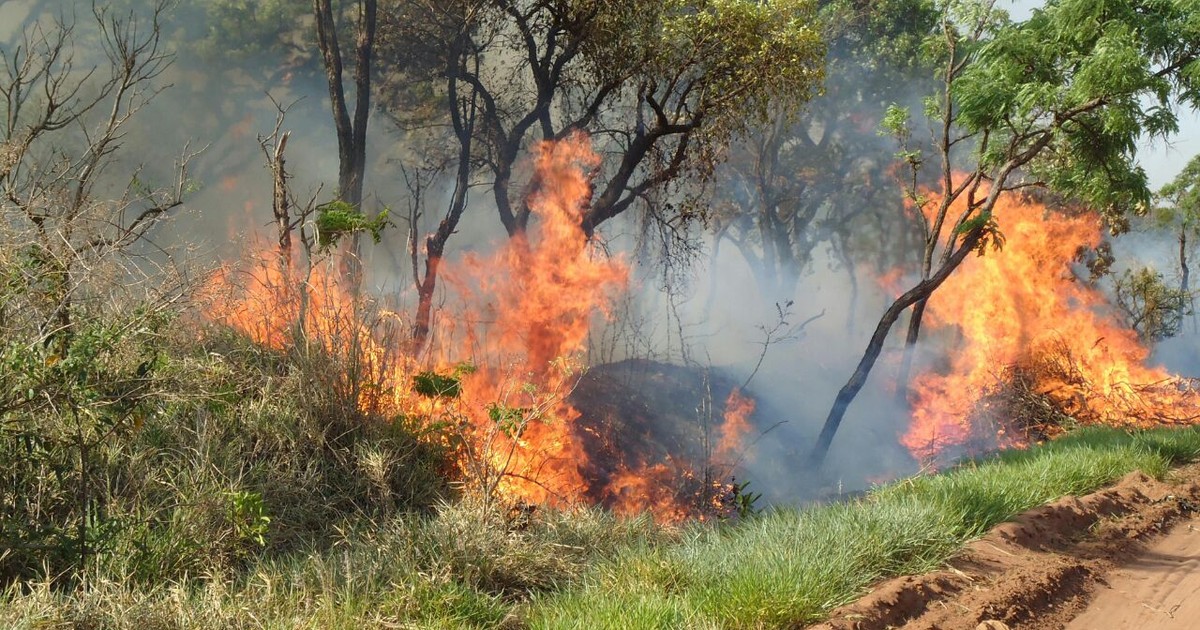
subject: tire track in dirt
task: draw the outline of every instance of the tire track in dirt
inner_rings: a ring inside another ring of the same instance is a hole
[[[1129,628],[1163,630],[1192,630],[1200,625],[1200,519],[1193,518],[1176,524],[1167,535],[1155,541],[1133,561],[1112,573],[1083,613],[1067,624],[1066,630],[1089,630],[1111,628]]]
[[[829,621],[814,627],[821,630],[1006,630],[1086,630],[1200,628],[1200,555],[1200,482],[1200,464],[1178,469],[1166,483],[1132,472],[1114,486],[1082,497],[1068,497],[1025,513],[970,544],[939,571],[923,575],[899,577],[882,582],[860,600],[833,611]],[[1183,625],[1153,625],[1179,620]]]

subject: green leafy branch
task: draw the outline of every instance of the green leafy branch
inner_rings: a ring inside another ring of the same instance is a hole
[[[315,221],[317,235],[318,249],[323,252],[333,247],[344,237],[351,234],[368,233],[375,243],[380,243],[384,228],[393,225],[389,219],[390,209],[384,208],[376,217],[371,218],[344,201],[336,200],[317,207],[317,213]]]

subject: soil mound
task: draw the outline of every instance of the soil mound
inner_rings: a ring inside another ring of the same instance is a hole
[[[733,461],[725,461],[718,443],[725,434],[726,404],[738,384],[722,371],[636,359],[593,367],[584,375],[568,399],[579,414],[572,427],[590,457],[582,472],[589,483],[588,500],[622,512],[652,508],[661,514],[665,505],[674,505],[679,517],[702,516],[717,508],[730,488]]]

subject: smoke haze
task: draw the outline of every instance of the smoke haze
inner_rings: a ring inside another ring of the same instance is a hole
[[[589,346],[593,363],[645,358],[718,370],[746,387],[758,404],[753,421],[760,435],[752,436],[741,469],[733,473],[777,504],[852,492],[918,470],[918,464],[899,441],[909,424],[908,412],[897,400],[891,380],[899,363],[900,333],[896,332],[865,390],[851,408],[829,454],[830,465],[817,473],[802,466],[836,393],[856,365],[890,296],[877,279],[884,270],[865,262],[849,269],[825,242],[817,247],[790,295],[764,295],[747,260],[728,241],[719,245],[699,223],[688,227],[695,255],[674,257],[665,271],[660,257],[638,255],[667,245],[638,243],[644,219],[633,212],[604,226],[599,236],[612,254],[636,262],[630,293],[618,301],[612,321],[599,321]],[[130,161],[113,171],[128,173],[140,168],[144,181],[161,181],[185,144],[209,147],[194,163],[192,175],[200,187],[174,219],[151,236],[159,247],[212,261],[236,261],[255,238],[271,240],[271,182],[257,138],[270,133],[277,116],[272,99],[288,108],[283,129],[292,132],[287,154],[293,189],[304,199],[314,195],[318,203],[332,199],[338,170],[336,142],[330,119],[327,87],[311,50],[276,59],[268,46],[244,62],[210,55],[202,58],[186,42],[178,43],[178,61],[161,82],[172,85],[147,107],[125,140]],[[409,314],[416,304],[406,219],[411,199],[399,166],[418,150],[377,110],[368,130],[367,211],[391,207],[395,224],[378,245],[366,245],[367,287],[397,312]],[[481,188],[472,195],[461,227],[450,242],[449,264],[458,264],[465,254],[490,252],[506,239],[494,205]],[[1189,317],[1184,335],[1157,344],[1152,358],[1176,373],[1200,374],[1200,334]],[[1115,239],[1118,260],[1141,261],[1163,270],[1171,269],[1171,235],[1142,234]],[[442,179],[431,184],[416,230],[423,235],[434,229],[451,194],[451,183]],[[21,25],[36,7],[55,10],[54,3],[7,2],[0,4],[0,25]],[[954,348],[923,347],[924,366],[934,364]],[[893,149],[880,139],[880,163],[889,160]],[[877,212],[896,212],[885,195]],[[1153,182],[1171,177],[1151,165]],[[16,32],[0,28],[0,39],[12,42]],[[75,8],[81,22],[89,15],[85,4]],[[455,299],[443,286],[439,304]],[[1181,143],[1174,150],[1189,154]]]

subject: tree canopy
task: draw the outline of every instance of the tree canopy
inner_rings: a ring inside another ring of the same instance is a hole
[[[1175,178],[1161,188],[1157,195],[1161,205],[1159,209],[1160,222],[1178,225],[1183,229],[1194,231],[1200,227],[1200,180],[1200,155],[1194,156]]]
[[[741,0],[671,0],[657,4],[622,0],[480,0],[445,3],[399,0],[387,11],[382,28],[383,58],[392,62],[392,86],[405,86],[394,93],[441,100],[437,108],[414,107],[412,101],[392,103],[391,112],[411,127],[427,124],[470,126],[470,134],[456,134],[472,146],[471,155],[490,184],[501,221],[511,235],[523,230],[530,214],[522,203],[523,187],[512,181],[518,155],[537,139],[561,137],[578,130],[590,133],[605,159],[584,226],[589,232],[604,221],[623,212],[645,195],[687,172],[704,174],[711,167],[722,144],[733,135],[744,132],[751,121],[766,119],[772,103],[794,109],[818,89],[822,76],[822,43],[815,21],[815,4],[808,0],[783,0],[766,4]],[[413,113],[429,116],[414,121]]]
[[[932,2],[925,0],[881,0],[866,2],[821,2],[819,18],[827,49],[825,77],[821,93],[793,116],[782,114],[763,124],[756,124],[750,134],[734,144],[716,174],[718,185],[712,187],[713,229],[717,239],[732,242],[753,270],[760,290],[772,300],[790,299],[797,281],[822,243],[830,243],[839,263],[848,271],[853,292],[856,280],[853,268],[869,253],[883,259],[903,243],[903,213],[895,211],[899,192],[887,167],[887,155],[876,129],[889,101],[929,83],[929,69],[921,54],[921,43],[935,27],[939,17]],[[888,269],[897,263],[889,259],[879,267]]]
[[[1200,7],[1189,1],[1063,0],[1049,2],[1024,23],[997,23],[993,37],[982,40],[976,52],[964,59],[962,73],[951,92],[959,113],[955,123],[978,138],[977,166],[995,176],[1008,166],[1027,168],[1027,181],[1036,181],[1058,192],[1078,198],[1102,210],[1119,226],[1123,212],[1144,210],[1151,198],[1146,175],[1135,159],[1137,141],[1144,136],[1165,136],[1178,130],[1176,104],[1200,107]]]

